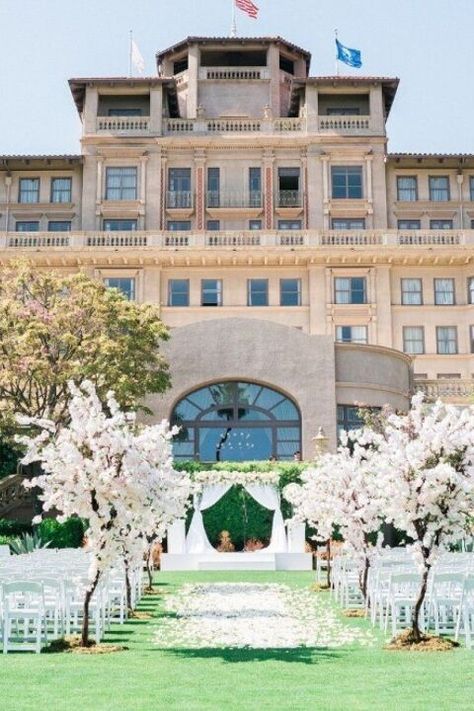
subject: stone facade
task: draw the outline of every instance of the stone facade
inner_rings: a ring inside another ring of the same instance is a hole
[[[80,156],[5,156],[0,159],[0,258],[3,264],[24,254],[39,266],[69,271],[80,268],[98,279],[121,279],[136,300],[157,302],[173,337],[168,347],[174,374],[173,390],[156,406],[157,414],[169,416],[172,405],[189,389],[220,378],[261,381],[291,395],[302,412],[304,456],[310,456],[311,438],[322,424],[334,445],[336,434],[336,405],[383,404],[405,407],[414,384],[429,393],[462,403],[471,398],[474,369],[474,156],[387,154],[386,123],[399,82],[391,77],[309,76],[310,54],[281,38],[239,39],[192,37],[157,55],[157,76],[144,78],[76,78],[69,83],[83,126]]]

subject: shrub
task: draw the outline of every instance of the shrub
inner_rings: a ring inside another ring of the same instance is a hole
[[[46,518],[38,525],[37,530],[42,539],[49,542],[50,548],[77,548],[82,546],[85,530],[84,522],[79,518],[69,518],[63,523],[58,522],[55,518]]]
[[[0,519],[0,536],[13,537],[32,532],[32,527],[30,523],[26,523],[15,520]]]
[[[10,536],[0,535],[0,546],[5,545],[10,545],[14,537]]]
[[[49,547],[49,542],[41,538],[37,531],[31,533],[26,533],[10,540],[10,548],[12,552],[17,555],[31,553],[38,549]]]

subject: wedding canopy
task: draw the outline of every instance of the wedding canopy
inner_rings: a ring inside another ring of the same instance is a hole
[[[194,496],[194,513],[186,539],[186,553],[190,554],[219,553],[210,543],[204,527],[202,512],[215,504],[226,494],[233,484],[233,482],[220,483],[203,485],[201,493]],[[287,551],[287,542],[285,528],[280,506],[280,497],[277,487],[271,484],[253,483],[243,483],[245,490],[262,506],[274,512],[270,545],[263,551],[274,553],[283,553]]]

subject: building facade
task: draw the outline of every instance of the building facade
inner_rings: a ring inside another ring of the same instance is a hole
[[[390,77],[310,76],[310,54],[281,38],[189,38],[157,55],[157,76],[144,78],[75,78],[69,83],[83,126],[80,156],[3,156],[0,160],[0,255],[3,265],[23,254],[39,266],[68,272],[80,269],[137,300],[157,303],[173,337],[166,346],[173,378],[173,389],[151,403],[157,417],[172,417],[182,425],[176,456],[206,459],[292,458],[296,451],[311,459],[314,436],[322,426],[334,447],[338,430],[357,423],[357,405],[406,407],[414,387],[461,404],[470,401],[474,379],[474,155],[389,154],[386,127],[399,81]]]

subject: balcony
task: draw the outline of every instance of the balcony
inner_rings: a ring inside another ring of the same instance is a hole
[[[414,385],[414,391],[421,391],[425,394],[427,401],[434,401],[438,399],[454,404],[470,404],[474,396],[474,380],[448,379],[439,379],[435,380],[415,380]]]
[[[207,135],[214,134],[248,134],[259,133],[266,135],[301,132],[306,131],[306,121],[301,118],[280,118],[276,119],[242,118],[213,118],[207,119],[203,118],[195,119],[173,118],[165,118],[163,125],[163,134],[169,136],[185,134],[203,134]]]
[[[199,70],[199,80],[210,81],[245,81],[266,80],[270,78],[268,67],[259,66],[233,67],[221,66],[219,67],[201,67]]]
[[[194,194],[190,191],[167,191],[166,196],[166,209],[182,213],[188,216],[192,214],[194,209]]]
[[[328,116],[318,116],[318,128],[320,133],[329,133],[349,135],[352,134],[370,133],[371,129],[370,116],[354,115],[355,116],[345,115],[332,115]]]
[[[293,208],[302,206],[302,193],[298,190],[280,190],[277,194],[277,203],[278,207],[283,208]]]
[[[457,258],[462,264],[466,264],[466,247],[472,250],[474,246],[474,230],[450,231],[445,240],[440,239],[439,231],[426,231],[414,236],[408,245],[404,241],[405,233],[394,230],[335,230],[329,231],[307,230],[248,230],[200,232],[193,230],[182,232],[150,231],[109,232],[101,231],[79,232],[20,232],[0,233],[0,250],[41,251],[49,252],[104,248],[148,248],[161,249],[183,247],[194,249],[228,247],[255,247],[259,248],[284,247],[315,250],[320,248],[326,255],[330,249],[335,253],[345,249],[347,255],[356,250],[389,251],[391,258],[395,256],[406,261],[412,251],[417,264],[422,259],[434,259],[438,262],[441,254],[451,264]],[[431,246],[433,250],[426,250],[425,246]],[[459,381],[449,381],[456,386]],[[174,204],[190,204],[178,202]]]
[[[150,130],[150,116],[98,116],[96,120],[96,127],[97,133],[103,134],[124,135],[141,135],[148,134]]]
[[[246,211],[255,211],[260,212],[263,204],[262,194],[261,191],[253,191],[249,193],[244,193],[236,191],[227,191],[223,192],[213,191],[208,191],[206,198],[206,206],[209,212],[215,210]]]

